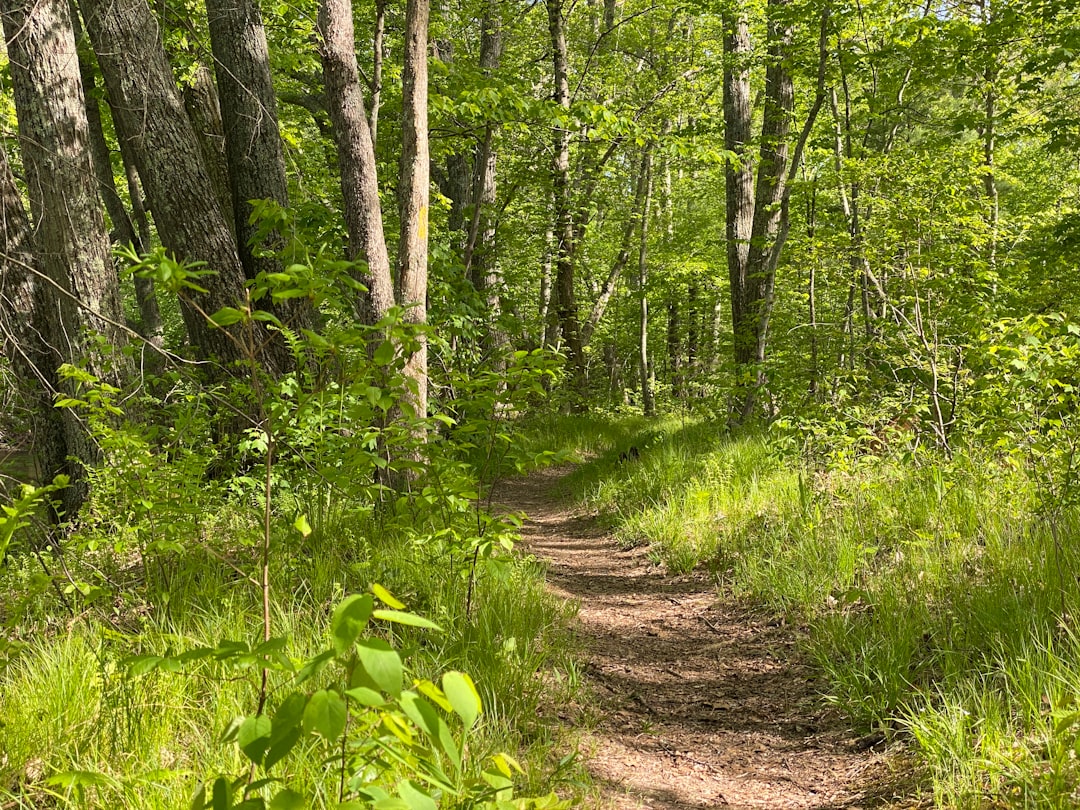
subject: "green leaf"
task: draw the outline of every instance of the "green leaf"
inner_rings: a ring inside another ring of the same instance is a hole
[[[269,810],[304,810],[308,805],[305,797],[302,794],[287,788],[276,794],[269,804]]]
[[[393,361],[395,352],[393,343],[388,340],[384,340],[376,349],[373,355],[373,361],[376,365],[383,366],[389,365]]]
[[[304,711],[303,726],[305,731],[317,733],[328,741],[333,741],[338,739],[345,729],[347,712],[346,704],[336,691],[328,690],[320,690],[311,695]]]
[[[456,767],[460,768],[461,764],[460,752],[450,732],[449,728],[436,709],[426,700],[413,691],[405,691],[400,697],[399,704],[405,713],[428,737],[437,748],[443,751],[454,763]]]
[[[403,676],[403,665],[399,654],[386,642],[380,639],[368,639],[356,643],[357,653],[364,670],[378,688],[396,697],[400,695]]]
[[[223,777],[220,777],[213,783],[211,805],[214,810],[230,810],[232,803],[232,791],[230,783]]]
[[[262,766],[268,770],[286,756],[300,738],[302,734],[303,715],[309,698],[304,694],[295,691],[284,699],[273,716],[273,723],[269,746]]]
[[[373,708],[378,708],[386,705],[386,701],[380,693],[372,689],[363,686],[359,686],[345,691],[345,695],[359,704],[365,706]]]
[[[372,585],[372,591],[377,598],[391,608],[399,610],[404,610],[406,606],[382,586],[376,583]]]
[[[300,533],[302,537],[307,538],[312,533],[312,529],[308,521],[306,514],[302,514],[295,519],[294,528]]]
[[[476,722],[482,710],[482,702],[474,683],[468,674],[455,671],[451,671],[444,674],[442,681],[443,690],[451,704],[455,713],[462,719],[467,729],[471,728]]]
[[[344,599],[336,608],[331,621],[331,629],[334,640],[334,647],[338,654],[342,654],[350,648],[360,634],[364,630],[371,615],[374,601],[370,594],[354,594]]]
[[[395,610],[375,610],[372,615],[376,618],[383,620],[405,625],[436,630],[442,632],[443,628],[429,620],[411,613]]]
[[[210,322],[217,327],[224,327],[232,325],[241,321],[245,318],[245,314],[241,310],[231,307],[223,307],[210,317]]]
[[[254,716],[250,716],[244,719],[237,732],[237,741],[241,750],[253,763],[260,764],[269,746],[272,727],[271,719],[264,714]]]
[[[323,670],[328,663],[336,657],[337,653],[335,649],[331,649],[323,652],[308,661],[302,666],[295,679],[294,683],[298,685],[313,677]]]
[[[398,784],[398,793],[411,810],[438,810],[437,803],[425,792],[414,783],[408,780],[405,780]]]

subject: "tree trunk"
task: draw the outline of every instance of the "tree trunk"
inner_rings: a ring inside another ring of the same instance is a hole
[[[725,17],[724,49],[725,69],[723,80],[723,104],[725,128],[725,148],[736,157],[727,162],[725,170],[726,200],[726,246],[730,288],[735,361],[738,366],[751,364],[754,354],[753,336],[756,330],[749,302],[747,262],[754,211],[753,184],[753,166],[750,149],[752,115],[750,91],[750,68],[751,46],[748,22],[742,7]]]
[[[34,223],[33,236],[37,268],[42,272],[47,310],[45,335],[61,361],[87,367],[97,378],[114,385],[122,384],[126,362],[118,350],[126,344],[118,284],[96,184],[82,84],[70,12],[66,0],[4,0],[0,7],[7,44],[22,154]],[[70,467],[72,486],[65,494],[65,507],[72,513],[86,496],[84,467],[97,461],[101,455],[76,411],[65,408],[63,419],[66,451],[77,460]],[[101,334],[106,352],[83,343],[84,332]],[[64,386],[72,396],[81,395],[73,386]]]
[[[264,253],[282,246],[281,234],[276,234],[258,243],[258,224],[251,221],[253,200],[270,200],[287,209],[289,202],[284,158],[279,130],[276,100],[270,70],[266,37],[257,0],[207,0],[206,4],[225,139],[234,226],[241,263],[248,281],[254,280],[261,274],[282,272],[281,261]],[[288,328],[298,331],[311,325],[312,311],[309,299],[300,297],[274,302],[268,298],[256,305],[273,312]],[[290,368],[294,362],[287,344],[277,335],[272,346],[277,368]]]
[[[135,276],[134,283],[137,304],[140,314],[141,334],[156,346],[164,346],[163,323],[154,283],[151,279]],[[128,150],[121,148],[121,155],[124,166],[127,185],[132,208],[132,213],[140,242],[139,251],[148,251],[152,243],[152,235],[145,207],[141,185],[138,180],[137,171]]]
[[[357,278],[367,289],[359,295],[358,312],[362,324],[373,325],[380,321],[394,304],[394,293],[383,227],[375,156],[369,123],[365,117],[364,103],[355,53],[352,8],[349,0],[320,0],[318,26],[328,108],[338,150],[349,258],[363,260],[367,270],[357,269]]]
[[[552,183],[554,192],[555,279],[558,317],[566,347],[567,359],[576,389],[583,390],[585,382],[585,367],[575,294],[573,251],[575,240],[575,231],[571,206],[570,181],[570,131],[560,124],[554,128],[554,157],[552,167]],[[554,102],[568,112],[570,105],[567,47],[562,16],[562,0],[547,0],[550,38],[552,46],[554,81]]]
[[[96,92],[96,73],[87,53],[79,50],[80,70],[84,87],[85,103],[94,168],[99,190],[112,227],[111,238],[117,245],[130,246],[140,255],[147,251],[144,242],[137,232],[117,189],[112,164],[112,154],[105,137],[101,116],[101,111]],[[138,332],[145,340],[158,349],[163,348],[163,337],[161,317],[152,280],[136,277],[134,281],[137,302],[140,313]],[[157,369],[159,357],[155,351],[151,362]]]
[[[648,343],[649,316],[648,295],[648,228],[650,216],[651,192],[651,149],[647,149],[643,157],[640,183],[643,193],[638,259],[637,283],[639,299],[639,309],[638,360],[643,409],[645,416],[653,416],[655,412],[655,402],[651,360]]]
[[[275,367],[263,347],[268,344],[266,331],[257,323],[225,329],[214,327],[207,318],[223,307],[246,306],[245,278],[230,223],[218,200],[195,133],[183,109],[161,41],[159,24],[145,0],[82,0],[83,14],[113,106],[118,131],[130,147],[164,247],[184,262],[205,262],[217,275],[203,284],[207,293],[187,289],[181,296],[181,309],[190,339],[203,355],[227,364],[244,363],[251,358],[270,370]]]
[[[475,287],[485,299],[490,326],[485,333],[485,351],[495,358],[496,366],[503,365],[500,357],[505,350],[507,339],[499,324],[500,310],[501,275],[498,268],[496,250],[497,226],[496,204],[497,186],[497,155],[494,144],[495,136],[495,124],[489,121],[486,126],[483,141],[474,156],[474,178],[472,196],[474,208],[464,256],[465,269]],[[502,51],[502,37],[501,14],[497,0],[489,0],[482,23],[482,32],[479,65],[486,76],[499,68]]]
[[[13,372],[21,397],[30,411],[31,449],[43,481],[50,481],[59,473],[73,474],[77,480],[80,469],[70,469],[62,412],[53,407],[53,396],[60,390],[56,369],[61,360],[45,339],[50,329],[47,314],[50,299],[56,298],[45,285],[33,254],[30,224],[4,150],[0,149],[0,344]]]
[[[200,63],[196,68],[191,82],[183,87],[183,100],[184,108],[195,134],[199,149],[218,204],[235,239],[234,220],[232,213],[234,207],[229,178],[227,150],[219,98],[212,71]],[[114,110],[114,119],[119,119]]]
[[[602,318],[618,283],[629,261],[634,231],[643,224],[643,211],[646,194],[646,186],[650,183],[649,174],[652,147],[650,144],[643,153],[635,186],[635,194],[633,204],[625,222],[619,249],[610,271],[582,328],[582,343],[587,346],[595,330]]]
[[[373,148],[377,149],[377,135],[379,115],[381,107],[381,102],[383,75],[383,55],[385,30],[386,0],[376,0],[376,14],[373,38],[372,91],[371,107],[368,118]]]
[[[429,196],[430,192],[427,108],[428,90],[428,28],[430,0],[408,0],[406,15],[405,56],[403,75],[403,144],[399,188],[399,205],[401,226],[398,259],[397,300],[401,306],[406,308],[403,321],[410,324],[426,324]],[[404,372],[410,383],[410,390],[404,399],[411,404],[417,418],[424,419],[427,414],[427,338],[422,332],[417,335],[417,347],[406,359]]]

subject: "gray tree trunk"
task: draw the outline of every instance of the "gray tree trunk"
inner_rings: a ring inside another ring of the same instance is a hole
[[[127,363],[119,351],[126,345],[118,284],[96,184],[81,78],[69,6],[65,0],[5,0],[0,6],[9,58],[23,160],[34,223],[32,239],[37,268],[43,275],[46,310],[45,334],[58,360],[89,368],[102,381],[120,386]],[[85,498],[85,477],[81,467],[95,463],[101,455],[76,411],[66,408],[63,419],[66,450],[77,461],[69,467],[73,485],[65,495],[65,505],[71,512]],[[86,339],[88,333],[100,334],[107,349],[94,348]],[[64,386],[72,396],[80,394],[72,387]]]
[[[567,357],[575,387],[582,389],[585,383],[585,365],[574,286],[574,268],[573,255],[575,240],[570,181],[570,132],[565,126],[557,126],[554,130],[554,156],[552,166],[552,179],[554,203],[555,269],[556,310],[564,339]],[[555,104],[569,111],[570,101],[567,46],[562,13],[562,0],[546,0],[553,57],[554,98]]]
[[[355,52],[352,10],[350,0],[320,0],[318,26],[328,108],[338,150],[345,223],[349,241],[348,254],[351,259],[362,259],[366,264],[366,271],[358,271],[358,279],[367,289],[359,295],[358,312],[361,322],[371,325],[377,323],[394,304],[394,293],[383,227],[375,157],[370,126],[365,116],[364,104]]]
[[[46,340],[49,330],[47,312],[52,296],[46,288],[33,254],[30,224],[4,150],[0,149],[0,344],[14,374],[20,397],[30,411],[31,451],[44,481],[50,481],[61,472],[78,477],[80,469],[70,470],[62,413],[53,406],[53,395],[60,390],[56,370],[61,360]]]
[[[223,307],[245,307],[248,299],[244,275],[231,225],[231,207],[222,209],[193,128],[184,111],[160,37],[160,25],[145,0],[81,0],[83,14],[113,106],[118,131],[130,147],[163,245],[180,260],[205,262],[217,275],[202,283],[208,292],[185,291],[181,298],[181,309],[190,340],[205,356],[229,364],[253,359],[267,369],[276,370],[272,355],[267,353],[268,335],[259,324],[244,324],[226,329],[213,327],[207,318]]]
[[[403,82],[403,142],[398,193],[401,226],[398,257],[397,302],[406,309],[403,319],[405,323],[421,325],[427,323],[428,247],[428,225],[430,192],[428,126],[428,29],[430,0],[407,0]],[[410,390],[405,396],[419,419],[427,416],[427,344],[425,335],[419,334],[417,347],[406,359],[404,373],[410,381]]]
[[[259,254],[281,246],[280,234],[257,243],[257,225],[251,222],[252,200],[271,200],[283,207],[288,207],[288,188],[266,37],[257,0],[207,0],[206,4],[224,132],[235,230],[241,262],[248,280],[253,280],[260,274],[282,272],[281,261],[271,256]],[[289,328],[297,330],[311,326],[312,308],[307,298],[290,298],[278,302],[260,301],[257,306],[270,310]],[[274,346],[278,366],[284,368],[293,364],[288,347],[280,338]]]

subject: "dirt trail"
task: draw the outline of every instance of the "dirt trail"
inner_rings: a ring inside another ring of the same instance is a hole
[[[586,680],[596,702],[597,725],[586,734],[589,767],[613,810],[716,808],[867,808],[888,805],[891,791],[878,784],[888,771],[883,755],[858,742],[839,720],[821,709],[814,675],[798,660],[793,630],[756,616],[741,606],[719,602],[715,588],[702,576],[671,577],[649,562],[642,549],[623,550],[588,517],[573,513],[554,494],[565,466],[508,482],[500,488],[499,501],[528,514],[522,540],[533,553],[550,561],[549,584],[557,594],[581,603],[577,629],[586,650]]]

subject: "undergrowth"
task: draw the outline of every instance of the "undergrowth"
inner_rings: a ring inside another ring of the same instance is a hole
[[[649,553],[675,573],[705,567],[732,593],[753,600],[806,628],[805,649],[828,679],[826,699],[848,714],[859,729],[883,728],[894,741],[911,745],[926,763],[937,805],[944,807],[1076,807],[1080,802],[1080,640],[1073,618],[1080,613],[1080,548],[1071,541],[1080,531],[1076,510],[1040,508],[1039,487],[1027,470],[1000,453],[968,448],[948,457],[905,447],[881,454],[836,444],[828,456],[807,457],[783,431],[732,436],[717,422],[668,420],[653,423],[600,421],[590,462],[576,469],[568,481],[574,495],[607,521],[624,544],[649,544]],[[580,422],[558,431],[545,426],[543,434],[579,447]]]

